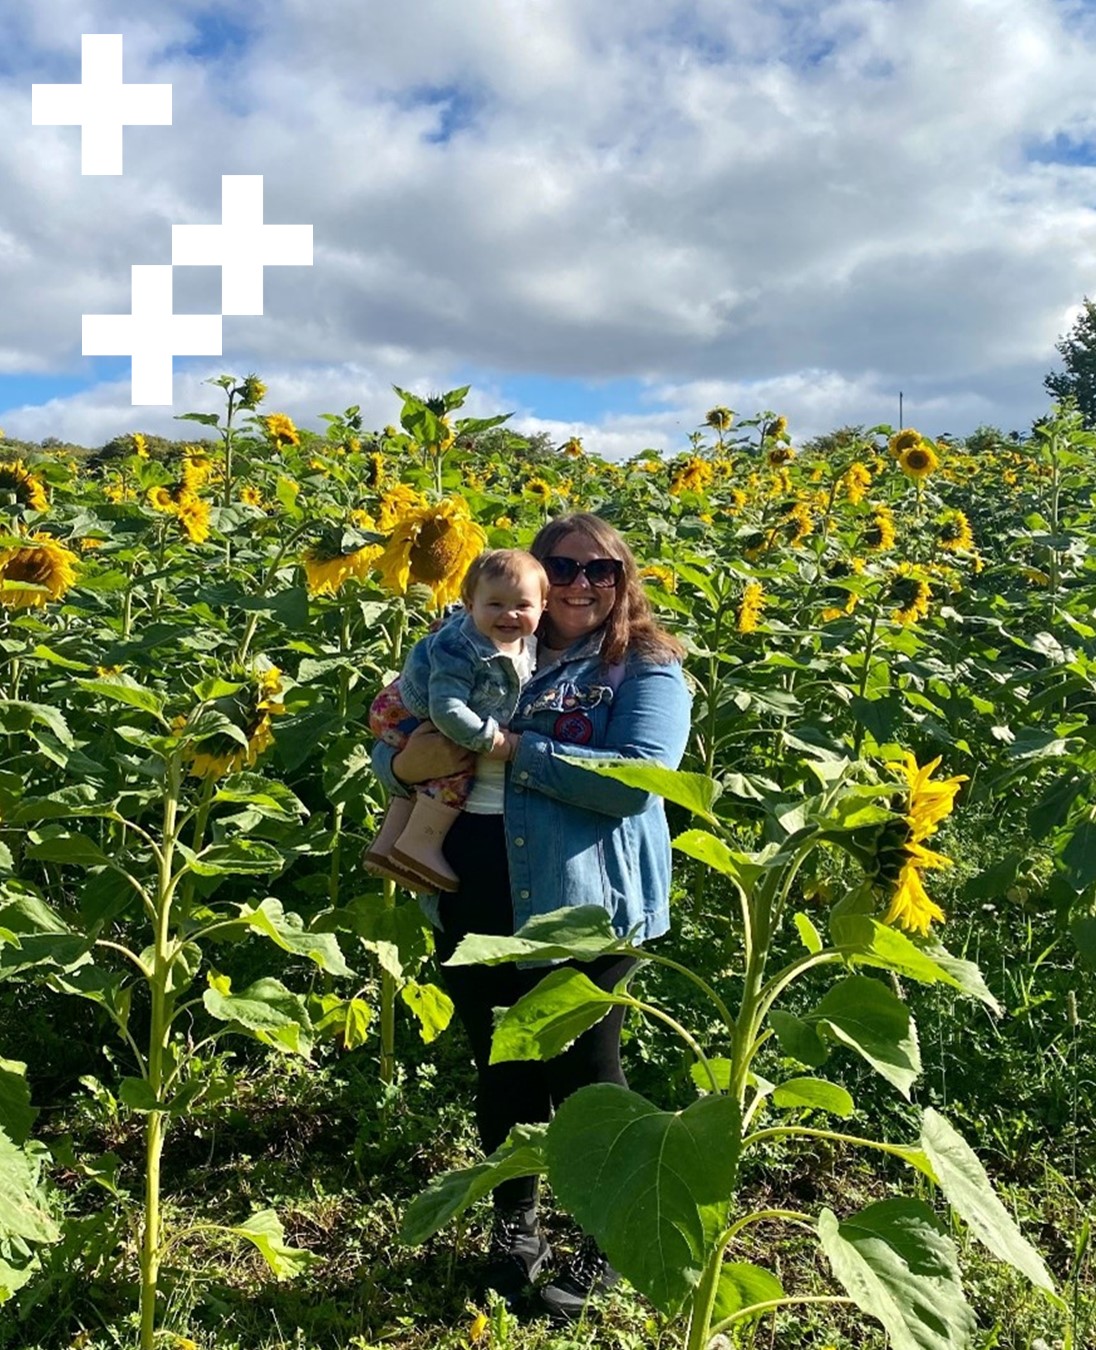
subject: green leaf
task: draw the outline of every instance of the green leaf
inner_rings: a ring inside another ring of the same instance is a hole
[[[146,1113],[163,1110],[163,1106],[157,1098],[148,1080],[144,1078],[126,1077],[121,1080],[117,1094],[119,1100],[130,1109],[140,1113]]]
[[[267,1045],[284,1052],[310,1057],[312,1028],[303,999],[290,991],[276,979],[264,978],[255,982],[239,994],[223,993],[213,986],[205,991],[203,1002],[208,1012],[217,1020],[230,1023]]]
[[[5,1132],[16,1145],[26,1141],[38,1112],[30,1104],[30,1091],[26,1081],[26,1063],[0,1058],[0,1132]]]
[[[633,950],[630,944],[616,935],[605,910],[600,905],[566,907],[530,919],[513,937],[470,934],[463,939],[445,965],[496,964],[510,961],[575,959],[590,962],[600,956],[612,953],[624,954]]]
[[[1082,962],[1090,969],[1096,969],[1096,917],[1080,916],[1073,919],[1070,926],[1070,930],[1074,943]]]
[[[274,1210],[264,1210],[254,1214],[242,1224],[224,1227],[218,1226],[220,1230],[246,1240],[258,1249],[276,1279],[292,1278],[306,1271],[313,1265],[323,1259],[318,1255],[287,1244],[282,1226]]]
[[[955,988],[961,988],[959,980],[898,929],[887,925],[867,914],[834,914],[830,918],[830,930],[834,943],[850,961],[889,970],[926,984],[946,983]]]
[[[0,1249],[11,1239],[21,1239],[36,1243],[53,1243],[59,1239],[60,1233],[48,1210],[46,1198],[40,1187],[40,1167],[44,1149],[36,1143],[22,1148],[0,1131]]]
[[[784,1298],[784,1291],[779,1279],[768,1270],[746,1262],[727,1262],[722,1265],[713,1309],[712,1320],[713,1326],[747,1308]]]
[[[840,1224],[831,1211],[824,1208],[819,1219],[819,1239],[836,1277],[862,1312],[882,1322],[894,1350],[967,1350],[975,1329],[975,1320],[963,1293],[954,1247],[927,1206],[916,1200],[894,1198],[873,1204]]]
[[[401,1242],[409,1246],[421,1245],[454,1217],[463,1212],[501,1183],[512,1178],[540,1175],[547,1170],[544,1143],[547,1125],[519,1125],[512,1130],[503,1144],[482,1163],[448,1172],[434,1179],[412,1202],[404,1214],[399,1235]]]
[[[21,824],[45,819],[90,816],[104,816],[113,812],[116,805],[115,800],[104,798],[100,789],[85,783],[66,787],[41,797],[22,800],[11,817],[14,822]]]
[[[676,836],[672,842],[673,848],[704,863],[735,881],[745,893],[749,894],[755,882],[768,869],[750,854],[731,850],[725,842],[706,830],[692,829]]]
[[[729,1059],[720,1057],[708,1058],[707,1063],[715,1077],[717,1084],[721,1092],[729,1092],[732,1064]],[[713,1091],[711,1078],[704,1064],[695,1059],[690,1065],[689,1071],[692,1081],[699,1090],[707,1094]]]
[[[72,749],[75,744],[74,737],[61,713],[51,706],[29,702],[0,699],[0,730],[12,734],[24,731],[34,735],[34,725],[44,725],[66,749]]]
[[[94,840],[83,834],[66,830],[62,827],[48,827],[40,831],[28,830],[26,856],[41,861],[48,861],[88,868],[106,865],[110,860]]]
[[[318,933],[305,930],[303,921],[297,914],[284,912],[281,901],[274,897],[266,897],[257,908],[245,904],[239,908],[241,920],[250,928],[268,938],[285,951],[307,958],[321,969],[335,976],[350,977],[354,973],[346,963],[337,939],[333,933]]]
[[[922,1069],[915,1027],[907,1007],[881,981],[853,974],[829,990],[805,1020],[862,1055],[873,1067],[908,1099],[912,1085]]]
[[[1054,1283],[1040,1255],[1027,1240],[994,1191],[990,1180],[975,1153],[943,1115],[929,1107],[923,1114],[920,1143],[931,1161],[941,1188],[952,1207],[969,1226],[976,1237],[996,1256],[1019,1271],[1038,1287],[1053,1294]]]
[[[17,941],[11,945],[0,947],[0,977],[16,974],[39,965],[69,970],[89,960],[88,951],[92,939],[73,930],[40,898],[28,890],[20,890],[20,883],[10,883],[0,894],[0,929],[9,932]]]
[[[954,978],[958,986],[966,995],[983,1003],[992,1012],[998,1016],[1003,1012],[1001,1006],[986,984],[981,972],[975,963],[954,956],[940,943],[931,943],[922,948],[928,955]]]
[[[400,997],[418,1020],[421,1039],[429,1045],[449,1026],[454,1009],[453,1001],[441,988],[430,983],[420,985],[415,980],[409,980],[400,988]]]
[[[719,823],[710,810],[721,788],[716,781],[704,775],[672,769],[653,761],[622,759],[618,761],[595,761],[565,754],[558,757],[565,761],[624,784],[662,797],[683,807],[713,824]]]
[[[772,1097],[773,1103],[782,1109],[797,1109],[810,1108],[823,1110],[841,1117],[851,1116],[855,1109],[853,1098],[847,1090],[830,1082],[812,1077],[799,1077],[786,1081],[775,1088]]]
[[[781,1010],[772,1010],[769,1015],[769,1020],[776,1034],[781,1047],[785,1054],[811,1067],[819,1067],[827,1060],[829,1052],[814,1026],[793,1015]]]
[[[1084,817],[1074,830],[1061,853],[1061,859],[1068,871],[1070,883],[1077,892],[1082,892],[1096,880],[1096,823]]]
[[[1042,839],[1066,821],[1075,799],[1089,788],[1090,778],[1071,769],[1051,781],[1028,811],[1028,825],[1033,839],[1037,841]]]
[[[307,808],[285,784],[256,774],[238,773],[220,782],[213,798],[213,803],[239,803],[251,806],[265,816],[283,820],[309,815]]]
[[[260,875],[280,872],[285,865],[285,860],[282,855],[273,845],[261,840],[246,838],[236,838],[226,842],[211,845],[198,854],[181,844],[177,847],[186,859],[189,869],[201,876],[215,876],[233,874]]]
[[[189,412],[187,413],[175,415],[175,420],[187,420],[194,421],[215,428],[219,427],[219,415],[211,413]]]
[[[581,1088],[561,1103],[547,1131],[548,1176],[554,1193],[622,1273],[663,1312],[673,1314],[697,1284],[723,1228],[734,1189],[741,1138],[741,1119],[737,1104],[730,1096],[714,1095],[696,1101],[679,1113],[661,1111],[639,1095],[611,1083]]]
[[[559,1055],[582,1034],[600,1021],[613,1006],[628,1005],[633,1000],[602,990],[579,970],[568,967],[549,972],[534,989],[503,1010],[495,1025],[490,1063],[524,1059],[545,1060]]]
[[[77,687],[111,701],[138,708],[153,714],[162,720],[164,701],[162,697],[124,673],[95,679],[74,681]]]
[[[809,916],[800,911],[795,914],[793,920],[801,941],[808,952],[813,955],[823,951],[823,942],[817,928]]]

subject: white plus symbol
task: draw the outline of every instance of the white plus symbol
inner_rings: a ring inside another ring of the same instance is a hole
[[[171,84],[124,84],[122,71],[123,39],[121,34],[82,35],[82,83],[73,85],[32,84],[32,125],[77,125],[81,126],[82,175],[120,175],[123,171],[123,125],[172,125]]]
[[[84,355],[127,355],[131,357],[132,405],[170,405],[173,401],[173,355],[222,355],[222,321],[220,315],[178,315],[173,313],[173,268],[169,265],[134,265],[131,269],[132,302],[130,315],[82,315],[82,350]]]
[[[313,265],[313,233],[311,225],[272,225],[263,223],[263,175],[223,175],[222,180],[222,225],[172,225],[172,264],[218,266],[222,269],[222,313],[232,315],[261,315],[263,311],[263,268],[272,265]]]

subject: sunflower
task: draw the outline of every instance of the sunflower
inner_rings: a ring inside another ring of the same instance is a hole
[[[175,512],[181,532],[192,542],[200,543],[206,540],[210,532],[210,504],[189,492],[179,503]]]
[[[714,469],[712,464],[706,460],[695,456],[688,459],[683,465],[679,466],[672,479],[668,489],[671,495],[679,496],[684,490],[699,494],[704,493],[714,478]]]
[[[140,458],[145,459],[149,459],[149,452],[146,439],[144,435],[140,433],[132,433],[133,453]]]
[[[825,588],[824,596],[830,603],[822,609],[821,616],[824,623],[852,614],[860,600],[858,594],[854,591],[831,585]],[[830,580],[835,581],[863,573],[864,567],[863,559],[855,557],[850,559],[837,559],[826,568],[826,575]]]
[[[893,572],[887,595],[887,602],[894,605],[893,618],[902,625],[909,625],[927,616],[931,597],[931,589],[927,580],[908,563],[903,563]]]
[[[259,488],[249,485],[245,485],[240,490],[240,500],[245,504],[255,507],[262,507],[263,503],[262,493]]]
[[[512,518],[506,515],[500,515],[493,522],[495,528],[503,530],[510,530],[513,526]]]
[[[433,506],[428,505],[411,511],[398,521],[378,563],[383,586],[399,594],[405,594],[410,584],[416,582],[430,586],[435,604],[440,607],[458,598],[461,583],[470,563],[487,544],[486,532],[472,519],[468,504],[461,497],[450,497]]]
[[[765,603],[765,594],[762,584],[751,579],[746,585],[738,608],[737,623],[737,632],[744,634],[752,632],[758,628]]]
[[[0,550],[0,604],[11,608],[44,607],[48,602],[60,600],[76,580],[76,555],[48,535],[37,532],[25,543],[17,547]]]
[[[274,666],[252,674],[238,691],[212,702],[212,707],[229,719],[246,738],[246,745],[226,734],[211,736],[199,742],[190,758],[188,771],[191,776],[202,778],[217,778],[255,764],[258,758],[273,742],[271,716],[283,713],[281,671]]]
[[[767,453],[767,461],[771,467],[780,468],[794,459],[796,452],[792,446],[785,444],[779,444],[772,447]]]
[[[853,505],[860,503],[872,481],[872,474],[865,464],[857,461],[851,464],[843,476],[843,480],[848,501]]]
[[[350,577],[363,581],[375,565],[383,550],[380,545],[370,544],[344,551],[340,535],[331,533],[305,550],[301,562],[305,572],[309,595],[336,594]]]
[[[581,439],[577,437],[571,437],[561,448],[561,453],[566,457],[575,459],[583,457],[585,453]]]
[[[287,414],[275,413],[262,418],[269,439],[278,448],[286,444],[296,446],[300,445],[300,435],[294,424]]]
[[[923,438],[915,428],[905,428],[894,434],[889,438],[888,445],[889,452],[893,458],[898,459],[903,452],[909,449],[914,448],[921,444]]]
[[[974,548],[974,539],[967,516],[961,510],[953,509],[946,512],[938,522],[936,534],[938,544],[941,549],[950,552],[971,552]]]
[[[553,486],[543,479],[534,477],[527,480],[522,489],[525,494],[532,497],[543,505],[549,501],[554,491]]]
[[[932,775],[941,762],[940,756],[925,765],[919,766],[914,755],[907,750],[898,766],[905,778],[906,792],[905,808],[901,822],[903,838],[895,855],[878,858],[880,875],[894,874],[894,890],[883,922],[927,935],[930,923],[944,920],[943,910],[927,895],[920,874],[925,870],[951,866],[951,859],[924,846],[924,841],[935,833],[941,821],[951,813],[956,795],[962,782],[967,781],[966,774],[933,782]],[[888,826],[884,838],[891,833]]]
[[[237,397],[241,407],[247,409],[254,409],[260,403],[267,393],[267,386],[254,374],[249,374],[240,385],[232,391]]]
[[[12,505],[36,511],[45,511],[48,506],[48,497],[44,484],[24,464],[22,459],[0,463],[0,503],[5,496],[13,499]]]
[[[706,425],[719,432],[729,431],[733,423],[734,411],[726,407],[718,406],[707,411],[704,420]]]
[[[794,546],[813,532],[814,522],[809,505],[803,501],[797,501],[784,512],[781,522],[781,528],[789,544]]]
[[[939,460],[931,445],[925,441],[901,451],[898,462],[903,474],[917,482],[921,482],[933,473],[939,466]]]
[[[200,452],[195,451],[184,458],[182,465],[182,484],[191,491],[195,492],[209,480],[213,472],[213,461]]]
[[[378,510],[377,521],[378,531],[383,534],[390,533],[402,517],[417,509],[425,507],[427,503],[424,496],[406,484],[396,483],[381,499]]]
[[[652,564],[642,568],[639,573],[641,579],[655,581],[664,591],[671,592],[676,591],[676,573],[669,567],[657,564]]]
[[[134,498],[134,490],[122,482],[105,484],[103,491],[106,498],[111,504],[119,504]]]
[[[365,487],[373,491],[379,490],[386,475],[386,463],[385,456],[379,452],[372,452],[366,457],[363,480]]]
[[[778,441],[788,439],[788,424],[786,416],[777,416],[765,432],[766,436]]]
[[[887,551],[894,547],[897,536],[892,513],[885,504],[879,503],[874,506],[863,536],[864,545],[874,551]]]

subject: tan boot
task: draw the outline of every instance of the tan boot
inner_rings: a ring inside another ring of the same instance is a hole
[[[408,824],[390,851],[391,860],[425,877],[440,890],[452,892],[458,889],[459,879],[446,861],[442,852],[442,843],[460,811],[422,793],[418,793]]]
[[[396,843],[411,817],[414,803],[413,797],[393,796],[390,801],[378,833],[363,855],[362,864],[368,867],[370,863],[382,863],[389,859],[392,847]]]

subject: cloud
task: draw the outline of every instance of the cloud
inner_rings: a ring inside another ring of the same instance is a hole
[[[576,380],[633,377],[686,399],[663,413],[627,408],[591,420],[587,431],[615,447],[696,414],[684,391],[719,388],[707,405],[764,397],[804,426],[826,417],[869,423],[904,390],[947,430],[968,431],[981,420],[1023,427],[1046,406],[1041,383],[1066,313],[1090,284],[1096,180],[1084,146],[1096,137],[1091,85],[1096,33],[1089,10],[1048,0],[798,0],[784,5],[634,0],[627,12],[590,0],[374,0],[276,0],[265,7],[65,0],[49,9],[16,0],[0,24],[16,60],[0,83],[0,115],[12,132],[0,147],[0,370],[79,372],[80,314],[128,309],[130,264],[170,260],[170,224],[218,221],[221,173],[263,173],[268,221],[314,224],[315,266],[267,271],[264,317],[225,322],[224,368],[292,381],[315,412],[355,381],[383,394],[393,369],[411,385],[435,387],[473,367],[496,389],[532,372]],[[29,126],[29,83],[77,78],[80,32],[123,31],[127,78],[173,83],[174,126],[126,129],[123,178],[81,179],[77,130]],[[125,387],[105,386],[30,413],[0,413],[5,426],[56,416],[72,427],[125,429],[150,412],[129,407]],[[176,408],[190,392],[177,373]]]

